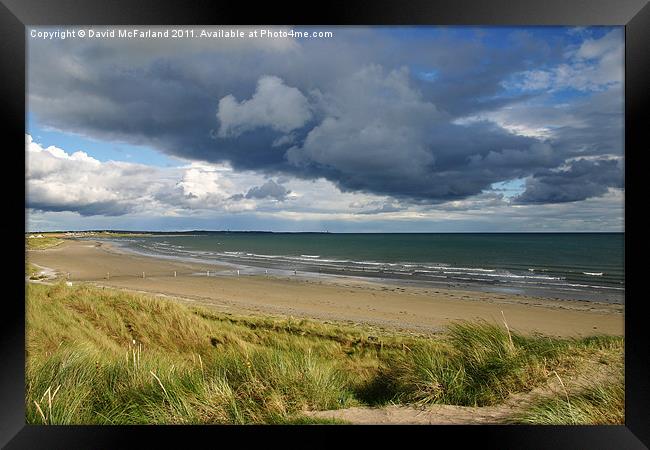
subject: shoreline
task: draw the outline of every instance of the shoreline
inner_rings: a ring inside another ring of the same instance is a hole
[[[137,248],[119,240],[101,240],[117,248],[122,252],[135,255],[146,256],[168,260],[204,264],[225,265],[249,274],[267,274],[291,277],[296,269],[301,277],[318,279],[325,278],[354,279],[399,286],[469,291],[478,293],[509,294],[556,300],[569,300],[601,303],[624,304],[624,288],[608,285],[590,284],[591,281],[575,280],[561,284],[538,283],[525,281],[509,280],[530,276],[529,274],[487,274],[483,272],[494,272],[499,269],[489,269],[477,268],[467,273],[457,272],[446,272],[443,265],[436,270],[442,270],[445,275],[429,275],[431,268],[425,265],[418,268],[416,263],[410,263],[396,269],[384,267],[376,271],[374,267],[383,265],[394,266],[399,264],[358,261],[347,261],[351,264],[336,267],[336,262],[345,263],[346,259],[339,261],[327,259],[320,260],[318,256],[301,255],[303,259],[292,256],[266,256],[243,252],[224,252],[228,253],[246,253],[247,257],[239,261],[239,256],[221,255],[200,256]],[[451,266],[448,270],[461,270]],[[481,274],[483,278],[471,278]],[[538,269],[539,273],[543,273],[545,269]],[[529,268],[528,272],[536,272]],[[501,279],[503,275],[508,281]]]
[[[452,321],[481,319],[503,324],[502,311],[510,327],[524,333],[538,332],[558,336],[581,336],[593,334],[624,335],[623,305],[575,300],[557,300],[512,294],[482,292],[432,287],[418,287],[344,277],[325,277],[245,275],[237,276],[232,267],[195,262],[191,263],[130,253],[108,243],[90,240],[67,240],[64,244],[51,249],[28,253],[28,261],[53,269],[66,279],[68,271],[72,282],[88,282],[96,285],[164,296],[228,312],[288,316],[384,327],[405,331],[440,332]]]

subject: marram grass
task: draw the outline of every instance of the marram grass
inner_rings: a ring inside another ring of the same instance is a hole
[[[515,415],[512,419],[512,423],[538,424],[559,425],[564,424],[577,425],[581,424],[598,425],[624,424],[624,411],[625,399],[624,380],[622,375],[612,382],[602,383],[585,389],[580,392],[564,397],[555,397],[538,401],[522,413]]]
[[[552,371],[568,371],[584,358],[621,354],[623,339],[605,336],[582,339],[553,339],[541,336],[525,337],[485,322],[453,324],[444,337],[420,336],[375,331],[362,327],[347,327],[306,320],[244,317],[184,306],[171,300],[87,286],[39,285],[29,283],[27,293],[27,323],[26,412],[28,424],[168,424],[343,423],[339,421],[307,418],[303,412],[388,403],[421,404],[489,405],[499,403],[511,393],[526,391],[545,382]],[[606,408],[619,406],[615,403],[607,403]]]
[[[468,406],[486,406],[500,403],[511,393],[529,390],[547,378],[551,370],[570,370],[581,355],[586,355],[593,346],[590,340],[554,339],[539,336],[529,337],[509,334],[505,328],[485,322],[459,322],[449,326],[447,346],[419,347],[415,350],[386,363],[381,372],[381,379],[389,386],[387,390],[392,391],[392,397],[402,401],[423,404],[441,403]],[[607,343],[618,338],[603,338]]]

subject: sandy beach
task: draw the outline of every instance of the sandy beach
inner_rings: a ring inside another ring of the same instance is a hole
[[[552,300],[525,296],[401,286],[353,278],[313,277],[282,277],[258,275],[239,275],[230,267],[177,261],[125,253],[105,242],[67,240],[61,245],[52,249],[28,251],[28,260],[38,266],[51,269],[75,283],[88,282],[98,285],[169,296],[193,304],[210,307],[225,312],[298,317],[355,324],[359,323],[385,328],[426,333],[442,331],[450,321],[483,319],[502,324],[504,315],[510,328],[523,333],[538,332],[555,336],[582,336],[596,334],[624,335],[623,305],[579,301]]]

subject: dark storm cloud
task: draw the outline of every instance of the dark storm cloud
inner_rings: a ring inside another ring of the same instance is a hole
[[[385,213],[389,213],[402,211],[403,209],[398,205],[390,203],[383,203],[380,207],[373,209],[360,211],[358,214],[367,215],[371,215]]]
[[[622,129],[620,113],[604,93],[600,110],[586,110],[580,126],[557,127],[557,138],[544,143],[536,138],[516,135],[485,121],[459,123],[457,119],[525,101],[534,95],[527,91],[505,93],[502,83],[508,76],[542,64],[559,64],[567,48],[557,43],[540,40],[529,34],[513,34],[507,46],[488,45],[480,36],[461,40],[445,35],[435,40],[414,39],[406,44],[389,34],[360,29],[338,30],[335,39],[279,43],[267,48],[254,41],[203,43],[196,47],[180,41],[163,45],[158,42],[87,41],[29,42],[29,108],[41,123],[64,131],[149,146],[186,159],[213,162],[229,161],[236,170],[246,169],[310,179],[326,177],[342,190],[383,194],[408,201],[436,203],[478,195],[496,182],[534,176],[520,202],[559,202],[588,194],[599,195],[606,190],[608,176],[592,175],[592,188],[562,196],[547,187],[546,178],[572,179],[573,172],[551,172],[571,157],[621,153],[621,142],[609,137]],[[246,193],[253,197],[280,186],[271,181]],[[589,167],[595,172],[608,171],[607,165],[595,164]],[[430,69],[435,75],[430,81],[419,73]],[[268,195],[281,200],[286,194],[278,191]]]
[[[597,93],[576,103],[569,113],[573,115],[579,123],[577,126],[563,126],[556,128],[556,141],[561,148],[568,153],[577,156],[584,154],[595,155],[602,155],[613,154],[622,156],[624,147],[624,98],[622,90],[619,88]]]
[[[38,212],[61,212],[66,211],[71,212],[75,212],[85,217],[98,215],[114,217],[115,216],[122,216],[134,210],[132,206],[119,201],[97,202],[82,204],[77,202],[65,204],[48,202],[30,201],[29,199],[26,203],[26,207]]]
[[[517,203],[558,203],[578,201],[605,194],[609,187],[616,188],[624,188],[623,168],[618,160],[576,160],[565,170],[556,171],[548,170],[536,173],[527,181],[525,191],[515,199]]]
[[[280,184],[279,184],[272,180],[268,180],[267,182],[260,186],[255,186],[250,189],[245,196],[245,198],[254,199],[273,198],[279,201],[285,200],[290,191]]]
[[[433,56],[425,44],[411,50],[412,57],[417,58],[413,53],[418,52],[428,65],[441,68],[440,75],[431,83],[422,83],[422,89],[429,94],[432,101],[455,116],[460,116],[503,107],[514,101],[530,98],[530,94],[521,92],[504,96],[502,83],[509,75],[539,64],[553,64],[561,60],[562,53],[565,49],[557,43],[536,39],[524,31],[512,33],[507,49],[484,44],[478,39],[457,46],[450,37],[442,44],[437,55]]]

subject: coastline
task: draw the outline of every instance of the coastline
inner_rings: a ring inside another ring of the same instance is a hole
[[[595,253],[591,259],[584,259],[583,246],[601,247],[598,242],[566,242],[568,236],[562,235],[564,242],[535,234],[532,242],[518,235],[495,240],[479,233],[450,242],[441,239],[440,235],[410,235],[405,243],[399,240],[404,237],[399,234],[381,235],[389,241],[382,243],[373,235],[338,234],[336,238],[314,237],[300,234],[296,236],[280,233],[274,238],[254,233],[242,240],[241,234],[215,233],[189,239],[178,234],[178,239],[109,239],[105,241],[129,253],[189,262],[226,264],[247,274],[292,276],[296,270],[300,276],[354,278],[404,286],[512,294],[560,300],[573,300],[625,304],[624,276],[618,265],[601,260],[604,255]],[[512,250],[521,244],[534,254],[529,258]],[[498,245],[505,245],[504,254],[495,260],[495,252],[500,252]],[[610,240],[604,246],[617,253]],[[557,250],[557,256],[548,252],[549,245]],[[437,248],[434,254],[425,248]],[[579,249],[582,256],[578,257],[575,252]],[[591,241],[597,237],[591,234]]]
[[[156,294],[229,312],[239,313],[288,316],[382,327],[399,330],[429,333],[442,331],[452,321],[482,319],[503,325],[503,315],[512,329],[524,333],[538,332],[556,336],[581,336],[597,334],[624,335],[623,305],[593,302],[548,299],[522,295],[410,286],[346,277],[329,277],[238,275],[233,267],[179,261],[129,253],[105,242],[89,240],[79,241],[66,240],[64,244],[48,250],[29,251],[27,259],[31,262],[54,270],[65,279],[69,272],[71,282],[87,282],[101,286]]]

